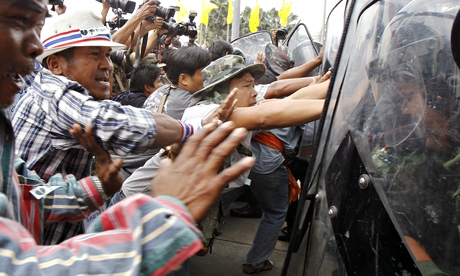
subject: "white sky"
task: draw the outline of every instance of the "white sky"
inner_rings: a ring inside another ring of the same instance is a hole
[[[306,24],[312,34],[319,34],[322,26],[322,22],[324,19],[324,8],[326,3],[326,17],[328,12],[338,0],[288,0],[293,2],[291,13],[294,13],[298,15],[302,22]],[[81,6],[91,7],[97,11],[98,13],[103,5],[95,0],[65,0],[65,4],[70,8],[83,7]],[[282,0],[258,0],[261,9],[266,10],[273,8],[280,10],[282,5]],[[196,10],[198,13],[197,19],[200,19],[201,6],[202,0],[181,0],[182,4],[189,10]],[[257,0],[240,0],[240,12],[242,12],[246,6],[253,8]],[[176,6],[178,2],[177,0],[160,0],[162,6],[166,8],[170,6]],[[141,0],[136,0],[136,2],[144,2]]]

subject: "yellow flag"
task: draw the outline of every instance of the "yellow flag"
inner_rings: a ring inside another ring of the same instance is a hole
[[[250,14],[249,25],[249,30],[252,32],[256,32],[259,25],[259,4],[257,0],[255,6],[252,10]]]
[[[288,17],[290,13],[291,8],[293,3],[289,1],[283,1],[281,10],[278,13],[278,15],[281,19],[280,25],[283,26],[287,25]]]
[[[219,7],[215,4],[205,0],[202,0],[202,5],[201,22],[199,23],[206,25],[207,27],[208,23],[208,16],[211,10],[212,10]]]
[[[178,7],[181,9],[178,11],[177,22],[182,22],[182,21],[186,16],[187,18],[188,12],[188,11],[186,7],[182,4],[180,0],[178,0]]]
[[[233,15],[233,0],[228,0],[228,8],[227,21],[227,25],[230,25],[232,23]]]

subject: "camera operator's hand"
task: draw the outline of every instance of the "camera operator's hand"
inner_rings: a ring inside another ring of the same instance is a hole
[[[156,1],[152,0],[150,1],[145,3],[141,5],[135,13],[133,13],[132,17],[135,17],[140,23],[140,20],[143,20],[149,17],[153,17],[155,14],[157,6],[156,5]]]
[[[155,29],[156,29],[156,23],[148,20],[143,20],[140,32],[140,36],[143,36],[149,32],[150,30]]]
[[[277,34],[278,29],[273,29],[271,35],[272,33],[272,38],[273,44],[277,47],[278,47],[278,43]]]
[[[108,1],[107,3],[107,0],[102,0],[103,11],[104,10],[105,10],[109,11],[111,7],[111,5]]]
[[[156,29],[157,31],[158,36],[160,37],[168,33],[168,30],[167,29],[159,28],[161,29]]]
[[[106,22],[106,19],[109,11],[111,7],[111,6],[106,0],[102,0],[102,4],[101,17],[101,21],[105,26]],[[117,21],[113,21],[111,22],[115,22]]]
[[[63,5],[54,5],[55,10],[58,15],[64,14],[66,11],[66,7],[67,9],[66,5],[62,4]]]
[[[164,40],[165,45],[170,45],[173,38],[174,38],[174,34],[170,34],[168,32],[165,38],[165,42]]]
[[[164,19],[160,17],[156,16],[154,22],[155,26],[152,28],[157,29],[158,29],[158,30],[162,28],[164,21]]]
[[[112,36],[113,41],[124,44],[129,47],[135,44],[139,35],[139,24],[147,18],[149,17],[153,17],[156,11],[156,1],[151,0],[142,5],[135,11],[122,28],[118,29]],[[134,40],[131,40],[131,35],[135,31]]]

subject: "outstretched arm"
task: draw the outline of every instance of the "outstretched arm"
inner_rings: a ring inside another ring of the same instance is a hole
[[[318,66],[321,65],[323,57],[324,49],[324,47],[322,47],[320,52],[317,57],[299,66],[291,68],[285,71],[278,76],[278,80],[285,79],[304,77],[306,76]]]
[[[330,82],[330,80],[326,80],[326,81],[300,89],[296,92],[286,98],[287,99],[295,100],[296,99],[324,99],[326,96]]]
[[[301,78],[283,79],[270,83],[264,97],[265,99],[278,98],[282,98],[290,95],[300,89],[308,86],[315,83],[316,81],[314,77],[305,77]]]
[[[324,100],[296,100],[288,99],[276,100],[274,99],[255,106],[249,107],[236,108],[233,112],[229,119],[234,122],[237,127],[244,127],[250,130],[272,129],[277,128],[302,125],[320,118],[324,104]]]

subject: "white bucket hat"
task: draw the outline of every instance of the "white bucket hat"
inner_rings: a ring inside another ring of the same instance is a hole
[[[37,57],[38,62],[42,62],[44,58],[55,53],[74,47],[95,46],[112,47],[113,51],[125,49],[125,45],[119,43],[113,42],[109,29],[104,26],[100,20],[102,19],[89,9],[79,9],[68,11],[64,14],[47,19],[41,33],[41,39],[44,49],[43,53]]]

